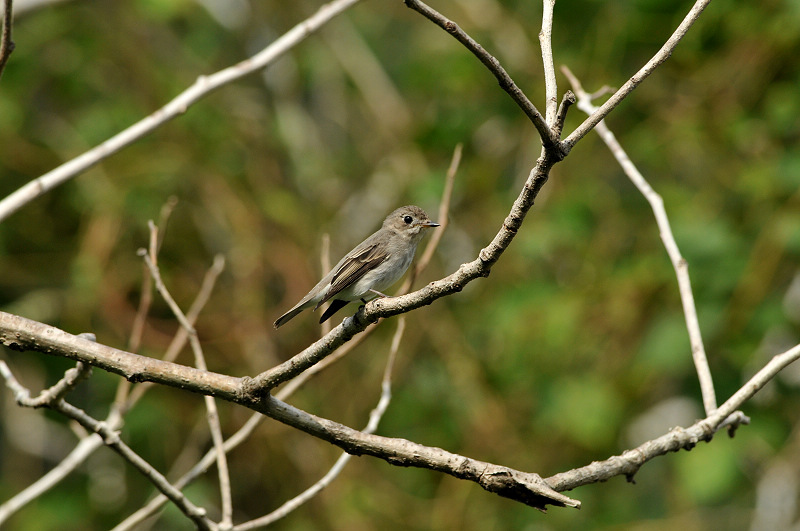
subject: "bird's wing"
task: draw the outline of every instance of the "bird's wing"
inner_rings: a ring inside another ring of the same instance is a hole
[[[355,250],[342,261],[332,278],[330,288],[322,299],[318,304],[317,307],[337,294],[351,286],[366,274],[385,260],[388,256],[384,245],[378,243],[370,244],[366,241],[367,245]]]

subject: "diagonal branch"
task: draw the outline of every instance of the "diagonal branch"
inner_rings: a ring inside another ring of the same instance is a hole
[[[85,462],[88,457],[104,444],[100,436],[85,436],[60,463],[30,485],[0,505],[0,526],[17,511],[56,485]],[[147,383],[132,387],[129,381],[121,379],[111,411],[104,421],[114,429],[120,429],[126,413],[143,395],[153,384]],[[217,278],[221,273],[224,263],[222,256],[217,254],[211,268],[207,271],[198,294],[186,315],[190,324],[194,323],[209,298]],[[135,353],[137,349],[145,314],[149,305],[149,300],[140,304],[134,324],[134,330],[128,343],[128,350]],[[165,359],[173,360],[186,342],[187,332],[182,326],[177,331],[165,354]],[[150,253],[151,259],[156,260],[160,232],[151,231]],[[253,424],[248,423],[226,443],[226,451],[235,446],[243,439],[241,432]],[[165,226],[175,200],[171,200],[161,209],[160,226]],[[149,299],[147,281],[151,279],[149,273],[144,277],[143,298]],[[80,336],[90,339],[91,334],[81,334]],[[212,459],[216,458],[216,453],[212,447]],[[175,483],[176,489],[183,486]],[[168,501],[164,496],[164,504]],[[210,463],[205,465],[206,470]]]
[[[800,344],[786,351],[775,356],[747,382],[726,401],[710,415],[687,428],[675,428],[666,434],[618,456],[550,477],[546,481],[557,491],[567,490],[583,485],[604,481],[618,475],[626,475],[630,480],[643,464],[655,457],[682,449],[691,449],[700,441],[710,441],[714,433],[726,424],[732,415],[738,424],[748,424],[750,419],[743,415],[736,415],[737,410],[786,367],[800,359]]]
[[[488,52],[454,22],[424,3],[418,0],[405,0],[406,6],[418,12],[443,29],[461,43],[480,60],[495,77],[501,87],[514,101],[531,121],[539,132],[544,148],[559,160],[566,154],[562,152],[559,140],[536,107],[516,84],[497,59]]]
[[[362,331],[371,323],[381,318],[398,315],[429,304],[438,299],[459,292],[469,283],[476,279],[488,276],[492,267],[508,247],[520,228],[537,195],[548,178],[550,169],[555,162],[547,153],[539,158],[498,232],[488,246],[482,249],[475,260],[461,265],[457,271],[442,279],[430,283],[421,289],[402,296],[375,299],[359,309],[353,317],[346,319],[329,333],[287,361],[272,368],[253,378],[247,378],[244,387],[246,394],[263,394],[280,384],[293,378],[322,360],[340,346]]]
[[[13,0],[4,0],[3,17],[0,32],[0,78],[11,54],[15,50],[15,45],[12,39],[13,7]]]
[[[295,497],[287,501],[273,511],[264,516],[236,526],[234,531],[244,531],[266,526],[286,516],[311,499],[334,481],[352,457],[352,455],[345,452],[337,460],[327,473],[313,485]],[[384,372],[381,386],[382,390],[378,403],[371,413],[366,427],[362,431],[366,433],[374,433],[377,429],[379,424],[391,401],[391,395],[392,375],[397,354],[405,329],[405,318],[401,317],[398,321],[397,328],[391,344],[389,355]]]
[[[271,44],[255,55],[234,65],[208,76],[200,76],[195,83],[157,111],[110,138],[101,144],[28,183],[0,201],[0,222],[5,219],[29,202],[92,167],[108,157],[176,117],[186,112],[189,107],[220,87],[265,68],[336,16],[358,2],[360,0],[334,0],[323,6],[312,16],[298,24]]]
[[[205,510],[193,504],[185,497],[181,491],[169,483],[165,477],[152,467],[149,463],[136,453],[120,438],[119,433],[105,422],[96,420],[80,409],[66,402],[59,394],[51,393],[49,402],[45,404],[37,403],[26,404],[24,400],[19,403],[26,405],[45,406],[64,415],[76,421],[86,429],[99,435],[105,444],[119,454],[145,476],[181,510],[184,514],[194,522],[198,529],[207,530],[214,530],[218,528],[206,515]],[[5,362],[0,359],[0,374],[17,397],[27,396],[31,393],[18,382]],[[79,376],[87,374],[81,362],[76,368]],[[74,376],[67,375],[64,380],[74,378]]]
[[[676,47],[692,26],[698,19],[711,0],[697,0],[686,16],[670,37],[654,56],[600,107],[594,112],[561,143],[565,152],[569,152],[575,144],[589,132],[657,68],[661,64],[669,58]]]
[[[222,505],[222,519],[220,523],[222,527],[228,528],[232,526],[232,513],[233,515],[231,488],[229,471],[217,406],[213,396],[204,396],[207,413],[207,420],[216,453],[218,475]],[[200,342],[195,329],[169,292],[161,277],[159,269],[146,251],[143,248],[140,252],[145,263],[148,268],[158,290],[187,334],[195,357],[195,367],[206,372],[207,366]],[[150,222],[151,230],[156,227]]]

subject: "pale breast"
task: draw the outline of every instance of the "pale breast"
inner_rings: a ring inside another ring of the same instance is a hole
[[[410,251],[402,254],[395,253],[373,270],[367,273],[352,286],[348,289],[343,291],[339,296],[335,297],[347,300],[354,300],[362,298],[369,300],[373,298],[377,295],[369,291],[371,289],[378,291],[382,291],[391,286],[401,278],[408,268],[412,261],[414,256],[415,246]]]

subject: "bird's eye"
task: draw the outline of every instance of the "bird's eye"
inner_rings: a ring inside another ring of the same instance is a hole
[[[410,225],[411,224],[413,220],[412,216],[408,215],[407,215],[403,217],[403,221],[408,225]]]

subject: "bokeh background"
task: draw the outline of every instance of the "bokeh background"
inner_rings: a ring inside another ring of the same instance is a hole
[[[496,232],[540,151],[536,132],[487,71],[451,37],[398,2],[363,1],[269,68],[217,91],[177,119],[16,213],[0,226],[0,308],[74,333],[93,331],[102,343],[125,349],[141,294],[143,266],[135,251],[148,243],[148,223],[173,196],[177,202],[164,237],[159,266],[176,300],[187,308],[215,254],[224,254],[228,265],[197,325],[210,370],[239,376],[257,374],[296,353],[320,334],[314,315],[304,314],[276,332],[271,323],[319,279],[322,235],[330,234],[333,261],[375,229],[388,211],[410,202],[436,213],[450,157],[457,143],[464,143],[447,232],[421,283],[440,278],[476,256]],[[596,136],[590,133],[555,169],[520,232],[489,278],[410,314],[394,377],[394,398],[378,432],[546,476],[606,458],[702,416],[701,400],[673,272],[649,208]],[[672,57],[606,120],[666,205],[681,252],[689,262],[702,331],[721,402],[774,354],[797,343],[800,330],[800,61],[800,3],[791,0],[748,3],[719,0],[712,3]],[[0,197],[81,153],[162,106],[195,80],[250,56],[316,10],[320,2],[184,0],[65,1],[22,12],[26,2],[18,0],[14,53],[0,81]],[[397,468],[370,457],[354,458],[336,483],[274,527],[285,529],[776,529],[798,520],[800,367],[790,367],[743,409],[754,421],[736,434],[646,464],[632,485],[621,478],[570,492],[584,503],[582,510],[553,509],[546,515],[437,472]],[[589,90],[620,85],[656,52],[688,10],[690,2],[561,0],[556,6],[553,46],[557,65],[567,64]],[[230,456],[237,522],[264,514],[316,481],[340,453],[327,444],[268,420],[250,441]],[[151,485],[105,448],[76,473],[12,518],[11,530],[108,529],[153,496]],[[442,0],[434,3],[493,53],[541,109],[544,97],[539,47],[541,4],[522,0]],[[176,475],[210,446],[201,398],[171,388],[152,389],[128,416],[122,437],[160,470]],[[376,401],[395,323],[391,319],[354,352],[306,385],[289,402],[320,416],[361,428]],[[7,391],[0,392],[0,498],[6,500],[55,465],[77,442],[71,427],[52,413],[19,409]],[[70,363],[38,354],[3,351],[2,356],[34,390],[53,383]],[[120,378],[98,370],[70,398],[96,417],[105,417]],[[178,325],[156,296],[140,353],[160,358]],[[214,472],[186,490],[190,498],[215,510],[218,498]],[[248,411],[221,403],[223,430],[230,435],[248,417]],[[188,521],[168,507],[153,529],[189,529]],[[565,127],[569,132],[585,117],[573,108]],[[178,360],[192,364],[188,350]]]

